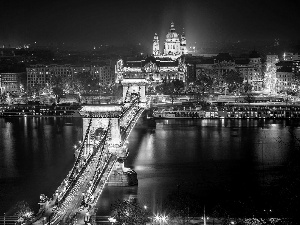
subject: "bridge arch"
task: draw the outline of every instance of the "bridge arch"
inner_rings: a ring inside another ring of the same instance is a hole
[[[126,79],[126,78],[121,81],[121,82],[123,86],[123,102],[126,103],[130,102],[132,99],[132,97],[139,97],[139,99],[141,103],[145,103],[146,101],[146,87],[147,83],[146,79],[142,78],[132,78]]]

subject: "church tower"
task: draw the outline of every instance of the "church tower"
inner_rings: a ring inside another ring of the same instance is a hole
[[[186,41],[185,32],[184,34],[184,30],[183,28],[183,32],[181,36],[181,41],[180,45],[181,53],[183,54],[187,54]]]
[[[155,33],[153,43],[153,54],[154,56],[158,56],[160,54],[159,47],[159,41],[157,33]]]

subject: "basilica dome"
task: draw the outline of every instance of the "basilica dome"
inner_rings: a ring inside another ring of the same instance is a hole
[[[178,39],[179,41],[179,36],[175,31],[175,27],[173,21],[171,24],[170,30],[166,36],[166,39]]]
[[[175,32],[170,32],[166,35],[166,39],[170,39],[179,38],[179,35]]]

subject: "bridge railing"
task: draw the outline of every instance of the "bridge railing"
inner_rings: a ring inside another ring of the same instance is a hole
[[[71,170],[67,176],[60,185],[55,192],[55,193],[57,193],[56,197],[55,195],[53,196],[58,199],[63,199],[66,194],[72,186],[72,180],[76,171],[79,167],[79,163],[81,162],[83,151],[86,143],[88,139],[88,137],[90,130],[92,122],[92,117],[89,122],[88,128],[87,128],[86,132],[85,137],[81,145],[79,153],[75,161],[74,165]],[[55,200],[56,202],[56,199]]]
[[[112,154],[110,154],[108,159],[105,161],[103,169],[102,168],[101,172],[95,181],[95,183],[92,188],[91,191],[91,193],[95,193],[96,194],[93,198],[93,199],[90,204],[93,206],[95,206],[102,192],[107,181],[109,177],[111,172],[114,165],[117,160],[117,156]]]
[[[96,154],[102,151],[105,145],[105,144],[107,137],[108,131],[110,128],[110,123],[109,125],[102,137],[101,140],[97,146],[94,146],[94,149],[92,153],[88,159],[86,160],[85,165],[83,165],[80,171],[75,175],[74,179],[69,185],[67,189],[63,194],[62,198],[58,201],[58,206],[62,206],[57,209],[58,210],[66,211],[65,210],[67,209],[65,208],[68,204],[69,203],[64,203],[67,199],[67,202],[70,202],[71,200],[69,195],[72,189],[74,192],[74,188],[76,189],[80,188],[79,187],[78,181],[80,184],[80,179],[82,182],[82,178],[84,171],[85,173],[88,167],[90,169],[92,165],[90,165],[92,160],[94,160],[93,165],[95,163],[97,156]],[[55,224],[59,219],[61,216],[62,211],[60,214],[61,215],[54,216],[51,222],[51,224]],[[86,132],[90,132],[89,128]],[[60,208],[63,207],[64,209]],[[63,206],[64,204],[64,208]]]
[[[74,186],[74,181],[75,183],[78,178],[78,177],[82,176],[82,175],[84,171],[90,163],[95,156],[100,147],[104,148],[104,143],[105,145],[107,135],[108,133],[108,128],[105,133],[101,139],[101,141],[94,149],[92,153],[87,160],[85,164],[80,171],[76,176],[74,179],[73,184],[73,185],[70,186],[64,196],[59,202],[65,201],[64,200],[69,193],[70,191]]]
[[[76,167],[78,166],[81,159],[86,142],[87,142],[90,131],[91,126],[92,122],[92,118],[90,118],[90,119],[87,130],[86,131],[85,137],[82,143],[78,156],[71,171],[70,177],[67,178],[72,178],[74,174],[76,169],[77,169]]]
[[[133,118],[132,119],[122,131],[121,136],[122,141],[125,142],[130,134],[137,121],[142,113],[143,113],[144,109],[142,108],[140,108],[135,114]]]

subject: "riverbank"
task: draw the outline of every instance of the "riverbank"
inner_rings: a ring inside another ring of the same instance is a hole
[[[0,108],[0,117],[26,117],[24,116],[33,117],[38,117],[36,116],[43,117],[55,117],[59,116],[68,117],[80,117],[79,111],[81,107],[82,106],[78,104],[74,105],[51,105],[33,104],[17,104],[15,105],[1,105]]]
[[[249,104],[239,103],[230,103],[223,105],[211,105],[203,107],[199,106],[188,107],[184,106],[173,106],[157,107],[152,110],[151,116],[156,119],[209,119],[214,118],[247,119],[272,119],[276,118],[281,119],[300,119],[300,105],[293,105],[268,103],[253,103]]]

